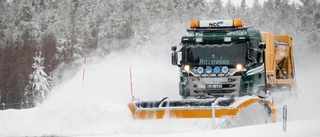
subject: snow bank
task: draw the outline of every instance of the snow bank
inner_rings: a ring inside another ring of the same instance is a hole
[[[165,137],[183,136],[184,137],[192,137],[196,136],[207,137],[217,136],[218,137],[234,137],[238,136],[253,137],[258,137],[256,136],[263,137],[307,137],[305,136],[312,137],[316,137],[320,136],[320,132],[318,127],[320,126],[320,120],[302,120],[300,121],[292,121],[288,122],[288,125],[287,132],[283,132],[282,129],[282,123],[267,124],[250,126],[242,127],[227,129],[223,129],[211,131],[194,132],[188,133],[175,134],[165,135]]]

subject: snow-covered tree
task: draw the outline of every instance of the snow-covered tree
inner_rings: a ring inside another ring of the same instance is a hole
[[[45,73],[44,70],[45,67],[43,66],[44,60],[45,59],[41,57],[41,51],[38,55],[37,51],[34,58],[33,56],[34,62],[32,68],[34,69],[33,73],[29,75],[29,85],[26,86],[24,96],[25,94],[26,101],[35,105],[37,105],[43,102],[46,98],[50,92],[50,90],[52,86],[52,78]]]
[[[211,3],[212,9],[211,13],[214,18],[218,18],[217,19],[222,17],[221,12],[222,14],[222,8],[223,10],[222,4],[223,4],[221,0],[215,0]]]
[[[80,58],[82,53],[81,51],[81,47],[79,47],[79,44],[76,44],[72,42],[72,38],[70,36],[66,39],[59,39],[58,42],[57,50],[59,54],[57,55],[57,59],[59,60],[63,60],[69,62],[75,59],[76,59]]]
[[[234,16],[236,12],[236,8],[235,5],[230,1],[232,0],[228,0],[228,1],[225,6],[227,13],[228,18],[233,19]]]
[[[0,89],[0,103],[2,100],[2,96],[3,92],[1,88]]]

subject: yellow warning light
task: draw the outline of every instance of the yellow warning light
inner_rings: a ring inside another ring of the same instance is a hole
[[[190,28],[198,28],[199,26],[199,21],[197,20],[193,20],[190,24]]]
[[[238,19],[237,20],[233,20],[233,26],[236,27],[243,27],[244,25],[242,21],[243,20]]]

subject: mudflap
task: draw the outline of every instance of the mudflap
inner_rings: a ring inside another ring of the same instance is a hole
[[[241,118],[242,115],[246,115],[244,112],[248,111],[248,113],[255,113],[256,108],[262,108],[264,114],[258,113],[256,114],[261,115],[266,115],[271,122],[275,122],[275,111],[273,103],[270,101],[262,98],[250,96],[242,96],[244,97],[232,98],[227,98],[223,97],[208,99],[190,99],[176,100],[172,100],[165,98],[159,101],[141,101],[137,99],[128,104],[128,106],[132,114],[133,119],[153,119],[176,118],[213,118],[213,116],[216,118],[227,118],[225,117],[234,118]],[[254,107],[257,103],[259,107]],[[215,112],[215,115],[212,115],[212,112]]]

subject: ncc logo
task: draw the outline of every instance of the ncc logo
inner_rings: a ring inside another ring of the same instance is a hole
[[[218,21],[220,22],[209,23],[209,27],[218,27],[223,24],[223,21]]]

